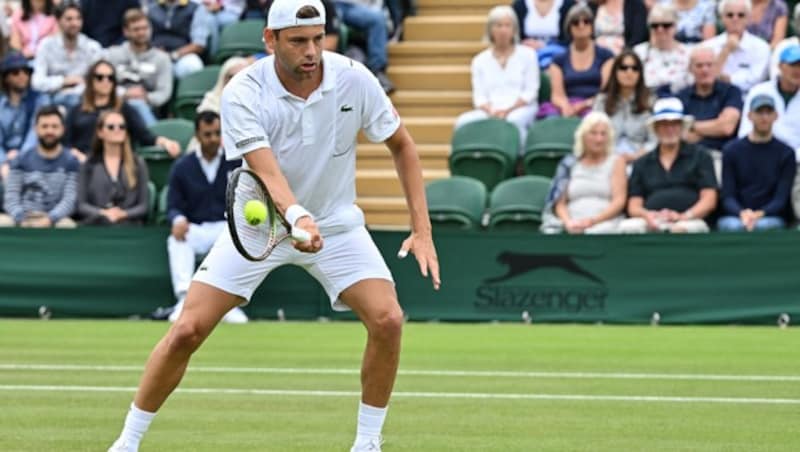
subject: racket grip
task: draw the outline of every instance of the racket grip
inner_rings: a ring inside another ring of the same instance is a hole
[[[291,227],[291,237],[295,240],[301,242],[307,242],[311,240],[311,234],[307,231],[303,229],[296,227]]]

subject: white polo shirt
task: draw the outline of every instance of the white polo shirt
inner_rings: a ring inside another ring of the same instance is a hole
[[[299,203],[313,214],[323,235],[342,232],[364,224],[363,212],[355,205],[355,149],[358,130],[363,129],[368,139],[375,142],[385,141],[395,133],[400,125],[400,118],[375,77],[361,64],[341,55],[325,51],[322,56],[323,76],[321,86],[305,100],[286,91],[276,74],[274,55],[263,58],[239,73],[226,85],[221,98],[221,113],[224,149],[227,159],[232,160],[259,148],[270,148]]]
[[[778,80],[769,80],[753,87],[748,94],[744,104],[741,120],[738,132],[738,137],[744,137],[751,131],[753,127],[752,123],[748,117],[750,102],[756,95],[765,94],[773,98],[775,105],[775,109],[778,117],[774,124],[772,129],[774,136],[788,145],[795,150],[797,160],[800,162],[800,119],[800,90],[786,104],[778,89]]]
[[[771,52],[769,44],[761,38],[745,30],[736,49],[728,55],[722,72],[730,77],[730,83],[739,87],[744,95],[755,85],[767,79],[769,61]],[[727,32],[722,33],[702,43],[711,47],[718,56],[727,41]]]

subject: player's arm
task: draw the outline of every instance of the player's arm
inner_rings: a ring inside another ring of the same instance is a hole
[[[299,206],[295,197],[270,148],[262,147],[249,152],[243,155],[248,167],[258,175],[265,184],[274,203],[279,212],[287,219],[291,226],[296,226],[310,233],[313,238],[307,242],[295,242],[294,247],[303,252],[318,252],[322,247],[322,238],[316,224],[310,215],[296,212]]]
[[[425,194],[421,167],[414,142],[406,128],[401,124],[395,133],[385,141],[392,153],[395,166],[404,191],[411,218],[411,235],[403,242],[400,254],[403,258],[409,251],[414,254],[418,262],[422,274],[427,278],[429,271],[435,288],[439,289],[440,283],[438,259],[432,237],[431,226]]]

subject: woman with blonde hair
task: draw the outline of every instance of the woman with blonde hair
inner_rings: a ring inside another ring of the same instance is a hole
[[[149,195],[147,184],[149,176],[146,165],[142,158],[133,153],[124,116],[117,111],[109,110],[100,114],[97,121],[95,135],[88,160],[81,168],[79,175],[77,211],[82,223],[98,225],[143,224],[147,215]]]
[[[537,103],[539,84],[539,68],[536,53],[532,48],[519,44],[519,25],[515,14],[511,6],[495,6],[489,11],[486,32],[490,47],[473,57],[471,69],[474,110],[462,114],[456,119],[455,129],[467,123],[489,118],[497,118],[506,120],[514,124],[519,130],[521,144],[525,142],[527,129],[533,121],[538,108]]]
[[[646,86],[652,91],[664,95],[676,92],[689,85],[692,81],[689,72],[690,49],[675,38],[677,30],[678,17],[675,9],[672,5],[659,3],[651,9],[647,19],[650,35],[649,41],[638,44],[633,49],[643,63],[644,67],[643,75]]]
[[[234,56],[225,61],[220,70],[216,84],[210,91],[206,92],[201,102],[196,109],[198,113],[202,111],[212,111],[219,114],[221,94],[225,86],[233,77],[237,73],[253,62],[250,58]]]
[[[606,234],[617,233],[626,201],[627,185],[625,160],[614,152],[614,132],[610,118],[605,113],[596,111],[588,114],[575,131],[574,153],[563,158],[559,165],[548,196],[541,232],[552,233],[565,231],[571,234]]]

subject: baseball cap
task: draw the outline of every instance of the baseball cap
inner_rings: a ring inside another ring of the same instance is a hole
[[[275,0],[271,5],[268,12],[267,25],[267,29],[277,30],[299,26],[325,25],[326,11],[324,6],[320,0]],[[307,18],[303,19],[297,17],[298,10],[306,6],[310,6],[315,8],[319,13],[318,17]]]
[[[780,63],[785,63],[792,64],[800,62],[800,45],[795,44],[787,47],[781,51],[780,56]]]
[[[22,69],[27,70],[29,73],[33,71],[26,58],[21,54],[17,52],[12,52],[7,54],[0,64],[0,73],[4,74],[12,70],[18,69]]]
[[[775,108],[775,103],[774,99],[770,96],[765,94],[760,94],[755,96],[754,96],[750,103],[750,110],[755,111],[763,107],[768,107],[774,110]]]

